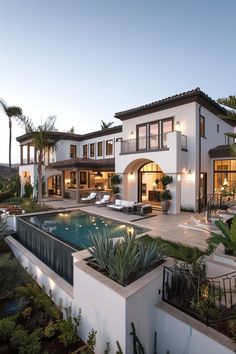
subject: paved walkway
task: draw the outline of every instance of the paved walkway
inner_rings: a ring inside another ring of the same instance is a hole
[[[78,207],[85,211],[106,217],[109,217],[121,221],[135,224],[141,227],[149,229],[148,234],[152,237],[161,237],[164,239],[176,242],[180,242],[189,246],[196,247],[204,250],[207,246],[206,241],[210,234],[209,232],[198,227],[194,220],[196,218],[203,219],[205,215],[203,214],[198,214],[183,212],[176,215],[162,215],[161,212],[154,211],[152,217],[145,217],[143,218],[136,215],[121,213],[123,212],[114,211],[105,207],[97,207],[93,205],[87,205],[81,204],[69,199],[58,199],[53,198],[49,199],[45,199],[43,203],[55,209],[65,209]]]

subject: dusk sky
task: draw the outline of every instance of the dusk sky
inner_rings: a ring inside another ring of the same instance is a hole
[[[214,99],[236,93],[236,49],[235,45],[236,23],[236,0],[92,0],[0,0],[0,41],[1,45],[0,66],[0,97],[10,105],[19,105],[23,110],[25,115],[30,116],[36,125],[50,115],[57,115],[56,129],[67,132],[74,125],[76,133],[84,133],[100,129],[101,120],[107,122],[114,121],[116,126],[121,123],[114,117],[114,113],[199,87]],[[1,111],[0,162],[8,162],[8,120]],[[19,162],[19,149],[14,137],[24,133],[24,129],[20,128],[14,122],[12,158],[13,162]]]

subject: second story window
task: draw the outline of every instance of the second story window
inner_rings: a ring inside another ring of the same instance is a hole
[[[77,156],[77,146],[75,145],[70,145],[70,158],[76,158]]]
[[[94,157],[95,155],[95,145],[96,144],[92,143],[90,145],[90,157]]]
[[[220,129],[219,124],[217,124],[217,133],[219,133]]]
[[[88,145],[86,144],[87,145],[83,145],[83,158],[88,158]]]
[[[200,116],[200,137],[205,137],[205,118],[204,116]]]
[[[106,155],[112,155],[113,153],[113,140],[107,140],[106,143]]]
[[[101,145],[103,145],[102,141],[100,142],[98,142],[97,145],[97,156],[101,157],[102,155],[103,157],[103,150],[102,152],[103,148],[102,150],[103,146]]]

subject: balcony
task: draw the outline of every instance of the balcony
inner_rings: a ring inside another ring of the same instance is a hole
[[[140,137],[136,139],[130,139],[121,141],[121,150],[120,154],[140,153],[143,152],[160,151],[164,151],[168,150],[167,141],[167,134],[163,134],[165,135],[156,135],[144,137]],[[181,149],[183,150],[187,150],[187,136],[181,134]]]

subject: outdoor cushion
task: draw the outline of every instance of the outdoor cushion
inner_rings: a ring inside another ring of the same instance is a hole
[[[119,206],[122,205],[122,200],[118,199],[115,200],[115,205]]]

